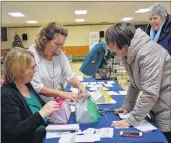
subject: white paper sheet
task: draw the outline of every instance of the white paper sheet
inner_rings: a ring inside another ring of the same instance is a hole
[[[92,87],[88,89],[91,91],[97,91],[99,89],[96,87]]]
[[[89,128],[83,131],[81,132],[86,135],[89,134],[94,134],[94,133],[96,129],[93,128]]]
[[[134,127],[137,129],[138,129],[143,132],[147,132],[155,130],[157,130],[157,128],[147,121],[145,120],[144,120],[140,122],[138,126]]]
[[[107,81],[107,83],[112,84],[116,83],[113,81]]]
[[[114,128],[103,128],[99,129],[96,129],[96,134],[100,135],[100,138],[113,138],[113,134]]]
[[[120,91],[118,92],[122,95],[127,95],[127,91]]]
[[[107,91],[108,94],[112,96],[113,95],[121,95],[117,92],[111,91]]]
[[[109,84],[104,84],[105,87],[113,87],[113,85],[108,83]]]
[[[106,82],[97,82],[97,84],[104,84]]]
[[[71,130],[77,130],[75,131],[79,130],[79,124],[74,124],[60,125],[53,125],[51,124],[46,127],[46,131],[63,131],[68,130],[66,131]]]
[[[89,84],[89,82],[80,82],[84,85],[85,85]]]
[[[85,86],[89,87],[94,87],[94,85],[92,84],[89,84]]]
[[[94,82],[90,82],[90,84],[94,84],[93,85],[98,83]]]
[[[119,117],[122,119],[125,119],[129,117],[130,113],[125,114],[121,113],[119,113]]]
[[[89,134],[87,135],[77,135],[75,138],[75,142],[87,142],[85,143],[90,142],[100,141],[100,135],[94,134]]]
[[[76,135],[77,134],[68,134],[66,135],[62,135],[58,142],[59,143],[74,143]]]

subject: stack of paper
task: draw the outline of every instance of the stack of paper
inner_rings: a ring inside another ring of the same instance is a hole
[[[77,131],[79,130],[79,124],[74,124],[60,125],[53,125],[51,124],[46,127],[46,131],[74,131],[72,130]]]
[[[115,104],[116,102],[116,101],[112,99],[108,93],[104,90],[98,90],[95,92],[89,92],[89,93],[91,97],[96,103],[97,104]]]
[[[72,134],[70,133],[79,131],[79,124],[70,124],[66,125],[48,125],[46,128],[46,138],[54,138],[59,137],[64,134],[66,135],[67,134]]]

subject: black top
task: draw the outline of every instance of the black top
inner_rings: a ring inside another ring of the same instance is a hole
[[[46,125],[43,119],[38,112],[34,114],[33,115],[31,111],[23,96],[19,91],[14,83],[10,84],[2,85],[1,90],[2,94],[1,99],[1,126],[2,135],[1,139],[2,143],[37,143],[41,142],[43,138],[45,135],[45,130],[40,131],[42,132],[37,132],[36,130],[39,126],[43,125],[47,126]],[[43,107],[45,103],[34,90],[30,83],[26,84],[26,85],[34,94],[39,101],[40,101]]]

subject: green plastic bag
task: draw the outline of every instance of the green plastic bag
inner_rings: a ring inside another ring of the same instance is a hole
[[[79,123],[95,123],[99,121],[99,117],[98,108],[97,104],[90,98],[88,98],[88,100],[87,98],[85,102],[84,99],[81,99],[76,103],[75,107],[76,121]]]

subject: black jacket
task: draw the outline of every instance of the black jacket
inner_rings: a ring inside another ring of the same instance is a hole
[[[171,14],[169,17],[169,13],[166,18],[166,20],[161,30],[161,32],[158,40],[157,43],[164,47],[169,53],[171,56]],[[150,34],[151,27],[150,23],[147,27],[146,32],[149,36]]]
[[[45,130],[41,132],[37,132],[36,129],[41,125],[45,125],[45,123],[43,119],[38,112],[34,114],[33,115],[31,111],[23,96],[16,87],[15,83],[11,84],[2,85],[1,90],[2,94],[1,99],[1,127],[2,135],[1,137],[2,143],[30,143],[37,142],[35,143],[41,142],[41,141],[45,134]],[[42,107],[45,103],[44,102],[35,91],[31,85],[32,84],[28,83],[27,86],[35,95],[42,105]]]

